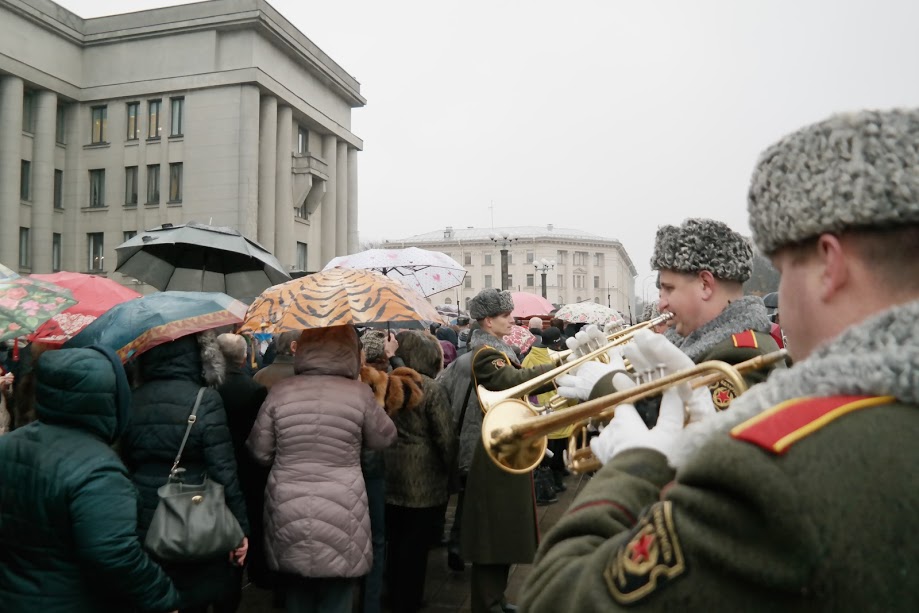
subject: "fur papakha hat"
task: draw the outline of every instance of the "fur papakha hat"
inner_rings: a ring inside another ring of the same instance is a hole
[[[710,219],[693,218],[685,220],[680,226],[662,226],[658,228],[651,264],[653,270],[670,270],[686,273],[694,273],[708,270],[718,279],[743,282],[750,278],[752,272],[753,252],[748,240],[722,222]]]
[[[488,317],[493,317],[504,313],[513,311],[514,305],[510,292],[500,290],[493,288],[489,288],[481,291],[474,297],[470,300],[468,308],[470,315],[473,319],[479,320]]]
[[[838,115],[803,128],[783,138],[763,152],[753,173],[748,196],[748,211],[754,240],[761,251],[768,255],[785,245],[797,243],[824,233],[838,233],[847,229],[862,228],[880,229],[919,223],[919,109],[908,110],[870,111]]]

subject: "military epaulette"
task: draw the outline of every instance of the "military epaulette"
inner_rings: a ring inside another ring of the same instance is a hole
[[[853,411],[891,403],[895,399],[890,396],[867,396],[842,395],[838,396],[797,398],[783,402],[736,426],[731,431],[731,436],[735,439],[752,443],[775,454],[784,454],[792,445],[827,425],[831,422]]]
[[[497,352],[504,357],[493,359],[490,363],[497,369],[503,368],[509,364],[514,364],[507,356],[504,352],[490,345],[484,344],[476,352],[476,354],[473,359],[475,361],[478,357],[479,353],[484,350],[491,350]]]
[[[759,348],[758,343],[754,331],[750,330],[746,330],[732,335],[732,340],[735,348]]]

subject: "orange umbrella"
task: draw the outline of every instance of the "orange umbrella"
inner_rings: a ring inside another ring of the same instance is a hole
[[[252,304],[239,331],[276,333],[342,325],[392,325],[396,327],[425,327],[431,322],[447,323],[421,295],[402,284],[376,272],[360,269],[335,268],[267,288]]]

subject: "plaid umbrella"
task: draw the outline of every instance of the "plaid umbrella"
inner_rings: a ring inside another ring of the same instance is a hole
[[[53,316],[76,303],[70,291],[52,284],[29,278],[19,277],[0,280],[0,340],[28,335]]]
[[[66,343],[64,347],[83,347],[99,344],[112,348],[125,362],[156,346],[188,335],[226,325],[238,324],[245,317],[246,305],[222,293],[203,292],[167,291],[153,294],[118,304],[106,312]]]
[[[270,288],[252,302],[240,331],[276,333],[342,325],[387,325],[422,328],[433,322],[447,323],[424,298],[407,287],[378,273],[367,270],[337,268],[296,279]]]

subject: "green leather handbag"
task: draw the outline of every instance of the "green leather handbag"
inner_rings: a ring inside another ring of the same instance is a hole
[[[179,562],[200,560],[226,555],[241,544],[244,534],[237,519],[226,505],[223,486],[205,476],[202,484],[188,484],[181,482],[183,470],[179,465],[184,447],[196,419],[196,414],[205,388],[200,388],[195,404],[188,418],[188,424],[177,456],[170,472],[169,482],[157,490],[159,501],[145,539],[145,548],[159,560]]]

